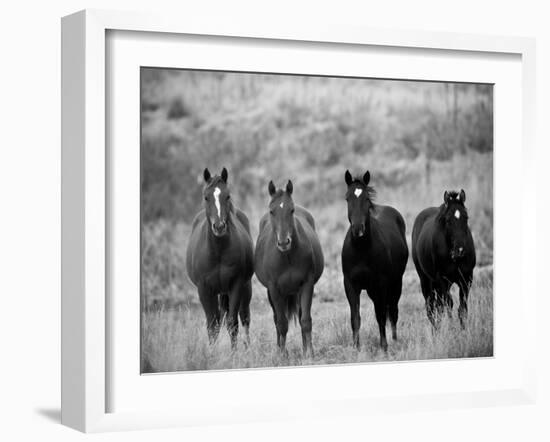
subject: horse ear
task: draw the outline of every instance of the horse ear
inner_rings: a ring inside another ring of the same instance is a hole
[[[465,202],[466,198],[465,192],[462,188],[461,190],[460,193],[459,197],[460,195],[460,200],[463,204]]]
[[[210,180],[211,176],[210,172],[209,172],[208,168],[205,168],[203,174],[203,175],[205,182],[208,182]]]
[[[290,195],[292,195],[293,189],[293,184],[291,180],[288,180],[286,187],[286,192]]]
[[[228,177],[228,173],[226,168],[224,167],[222,170],[221,175],[221,179],[226,183],[227,183]]]
[[[370,172],[368,171],[364,174],[363,178],[364,184],[367,185],[369,184],[370,178]]]
[[[345,181],[348,186],[352,184],[353,180],[352,176],[349,171],[350,170],[346,170],[345,175]]]
[[[273,196],[276,192],[276,188],[272,180],[271,180],[268,185],[268,189],[270,196]]]
[[[444,203],[447,204],[448,204],[449,196],[449,195],[448,191],[445,191],[444,194]]]

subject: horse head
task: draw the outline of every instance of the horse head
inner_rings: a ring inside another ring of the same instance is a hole
[[[295,226],[294,219],[294,215],[295,207],[292,199],[293,185],[290,179],[286,185],[285,189],[277,189],[272,181],[269,182],[268,189],[271,199],[269,206],[269,212],[272,226],[276,237],[277,247],[282,253],[290,250],[292,246],[292,239],[294,235],[294,230]]]
[[[441,207],[438,216],[438,220],[445,233],[445,237],[450,251],[450,256],[453,262],[463,257],[465,252],[469,229],[468,224],[468,215],[464,204],[466,197],[464,190],[459,192],[453,191],[444,191],[444,203]]]
[[[229,215],[232,209],[232,205],[227,181],[228,177],[228,173],[225,166],[220,175],[212,176],[207,168],[204,171],[205,186],[203,191],[204,207],[207,219],[212,232],[217,237],[224,237],[228,232],[228,221]]]
[[[348,170],[345,171],[345,181],[347,185],[346,199],[348,208],[348,219],[350,223],[352,236],[356,238],[361,238],[366,236],[369,230],[370,212],[373,205],[372,200],[375,194],[374,189],[368,185],[370,178],[370,171],[366,172],[361,179],[357,178],[354,179]]]

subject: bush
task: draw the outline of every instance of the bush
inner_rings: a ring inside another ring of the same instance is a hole
[[[187,117],[191,115],[191,111],[186,107],[181,97],[177,97],[172,100],[169,106],[167,117],[170,120],[181,119]]]

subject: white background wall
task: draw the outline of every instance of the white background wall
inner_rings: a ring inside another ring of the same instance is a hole
[[[550,16],[543,3],[529,0],[509,2],[465,0],[452,2],[437,0],[354,2],[342,0],[327,2],[277,0],[269,2],[240,1],[182,1],[102,0],[41,2],[20,0],[3,4],[0,11],[0,170],[0,297],[0,440],[82,440],[85,436],[59,425],[60,387],[60,17],[86,7],[131,10],[162,10],[182,14],[217,14],[231,20],[249,20],[266,15],[280,21],[343,23],[376,27],[449,31],[532,36],[537,38],[538,109],[539,197],[548,201],[548,149],[550,145],[547,124],[550,119],[547,102],[550,98]],[[472,440],[547,440],[550,433],[547,423],[550,416],[550,344],[546,313],[550,304],[545,290],[540,292],[541,304],[532,310],[539,320],[539,403],[534,406],[381,415],[358,420],[318,421],[110,434],[94,436],[94,440],[219,440],[260,441],[305,439],[320,440],[373,439]],[[541,203],[539,213],[539,232],[541,240],[538,261],[534,257],[533,278],[538,268],[541,282],[548,259],[544,251],[550,250],[544,221],[548,216],[548,209]],[[521,179],[520,175],[510,177],[510,186],[516,186]],[[510,203],[510,217],[518,205]]]

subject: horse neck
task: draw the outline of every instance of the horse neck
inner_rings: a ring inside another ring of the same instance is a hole
[[[369,214],[367,218],[366,225],[366,235],[362,237],[356,237],[352,236],[351,239],[352,244],[356,247],[363,248],[367,248],[371,246],[374,239],[379,238],[379,224],[377,220]]]
[[[436,218],[435,232],[432,236],[431,240],[432,244],[432,248],[435,250],[442,250],[442,245],[446,251],[450,250],[452,246],[451,244],[452,236],[445,226],[440,224]],[[447,251],[443,253],[448,253]]]

